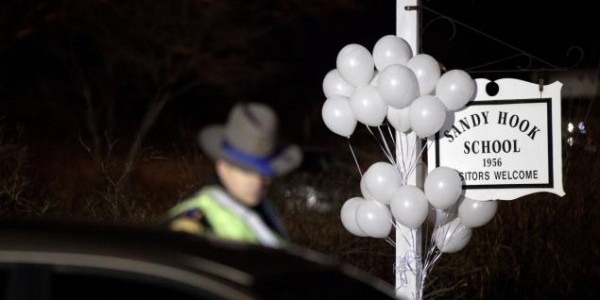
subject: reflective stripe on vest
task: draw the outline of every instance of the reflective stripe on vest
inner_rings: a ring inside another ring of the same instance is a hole
[[[263,221],[258,214],[245,206],[230,198],[221,188],[212,186],[202,189],[197,195],[173,208],[170,213],[172,217],[188,210],[196,208],[201,209],[209,224],[211,224],[211,228],[216,235],[221,237],[255,243],[259,243],[266,246],[276,247],[281,246],[282,242],[278,237]]]

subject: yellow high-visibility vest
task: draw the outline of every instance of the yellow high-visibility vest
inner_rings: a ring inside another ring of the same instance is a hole
[[[197,209],[201,211],[203,216],[210,225],[213,233],[218,237],[263,245],[273,247],[280,247],[284,245],[283,239],[267,225],[257,213],[233,199],[218,186],[210,186],[202,189],[196,195],[172,208],[169,212],[169,217],[173,218],[188,211]]]

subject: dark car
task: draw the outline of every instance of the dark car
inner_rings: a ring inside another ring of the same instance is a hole
[[[0,295],[1,299],[188,299],[395,299],[392,286],[347,265],[339,263],[327,256],[297,247],[280,250],[172,232],[159,228],[132,226],[65,222],[29,221],[5,221],[0,223]]]

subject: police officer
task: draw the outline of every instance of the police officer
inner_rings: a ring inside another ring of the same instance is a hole
[[[214,161],[216,174],[215,183],[204,187],[194,195],[173,207],[168,214],[169,226],[172,230],[189,232],[197,234],[210,234],[223,238],[273,247],[285,246],[286,233],[274,210],[264,198],[267,189],[273,177],[287,174],[298,166],[302,160],[302,152],[297,145],[283,144],[278,137],[278,118],[274,111],[263,103],[239,103],[232,108],[226,124],[208,126],[199,133],[199,143],[204,152]]]

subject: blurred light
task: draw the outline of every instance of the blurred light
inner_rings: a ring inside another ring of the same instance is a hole
[[[568,137],[567,140],[567,144],[570,146],[572,146],[574,142],[574,141],[573,137]]]
[[[577,126],[580,133],[582,134],[586,134],[586,127],[583,121],[580,121]]]
[[[289,198],[294,200],[292,201],[286,201],[286,209],[307,209],[322,213],[328,212],[332,210],[331,204],[327,201],[322,192],[318,190],[312,186],[300,184],[290,189],[285,190],[284,195]]]
[[[306,201],[307,207],[311,208],[315,207],[318,203],[318,198],[314,189],[310,188],[306,190],[308,191],[307,192]]]
[[[574,126],[572,122],[569,122],[567,126],[567,131],[570,133],[572,133],[574,129]]]

